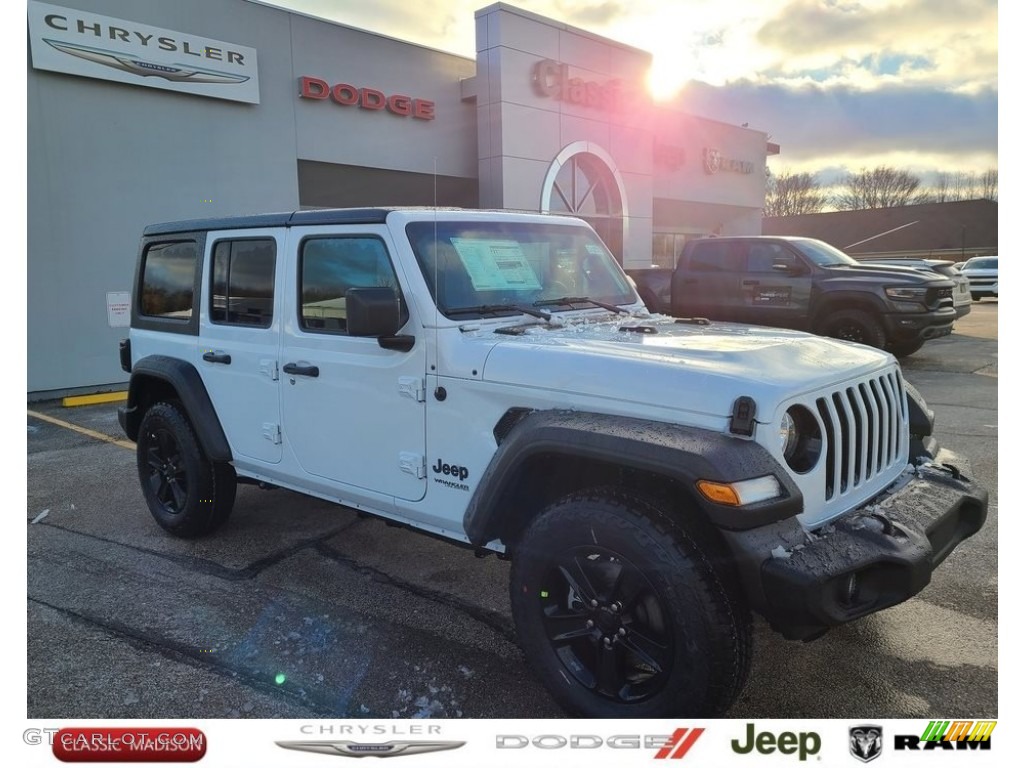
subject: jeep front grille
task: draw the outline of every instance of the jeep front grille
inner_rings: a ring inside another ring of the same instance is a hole
[[[899,371],[892,371],[837,389],[816,399],[816,406],[824,428],[826,473],[825,481],[826,501],[841,497],[859,488],[880,474],[886,473],[905,454],[907,407]]]

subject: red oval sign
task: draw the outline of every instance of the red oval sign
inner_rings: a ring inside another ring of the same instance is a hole
[[[65,728],[58,731],[53,741],[53,754],[60,760],[66,762],[196,762],[206,754],[206,735],[196,728],[151,728],[147,727],[131,728],[99,728]]]

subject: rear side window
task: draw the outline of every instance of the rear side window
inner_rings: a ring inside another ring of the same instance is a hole
[[[401,297],[397,279],[383,241],[373,236],[311,238],[304,241],[301,248],[299,284],[300,306],[299,322],[303,329],[320,332],[347,333],[346,292],[352,288],[391,287]],[[405,306],[403,301],[402,310],[405,319]]]
[[[737,270],[737,261],[732,243],[723,241],[707,240],[695,245],[690,255],[689,264],[691,270],[701,272],[728,272]]]
[[[211,270],[210,318],[213,323],[266,328],[271,326],[273,316],[275,259],[276,245],[274,239],[221,240],[214,246]]]
[[[141,315],[171,319],[189,320],[192,316],[197,255],[196,243],[190,242],[154,243],[148,246],[144,255],[140,309]]]

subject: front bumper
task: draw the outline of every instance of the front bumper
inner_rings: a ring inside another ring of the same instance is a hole
[[[828,629],[903,602],[921,591],[929,583],[932,571],[963,541],[980,530],[987,516],[988,493],[948,464],[931,463],[909,471],[882,495],[814,532],[806,532],[794,518],[748,531],[722,531],[736,559],[749,602],[783,635],[791,639],[812,639]]]
[[[948,306],[941,310],[917,314],[913,313],[891,313],[883,316],[887,339],[892,342],[901,342],[924,341],[948,335],[952,332],[953,324],[957,317],[957,313],[953,306]]]

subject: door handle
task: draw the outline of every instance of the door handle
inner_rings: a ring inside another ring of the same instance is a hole
[[[283,372],[290,375],[296,375],[312,377],[319,377],[319,368],[314,365],[300,365],[296,363],[287,363],[282,368]]]
[[[202,355],[202,359],[207,362],[224,364],[229,365],[231,364],[231,355],[211,352],[207,352]]]
[[[755,286],[760,285],[760,281],[756,280],[743,280],[741,285],[748,286]]]
[[[685,284],[695,284],[697,283],[697,279],[695,278],[684,278],[682,282]]]

